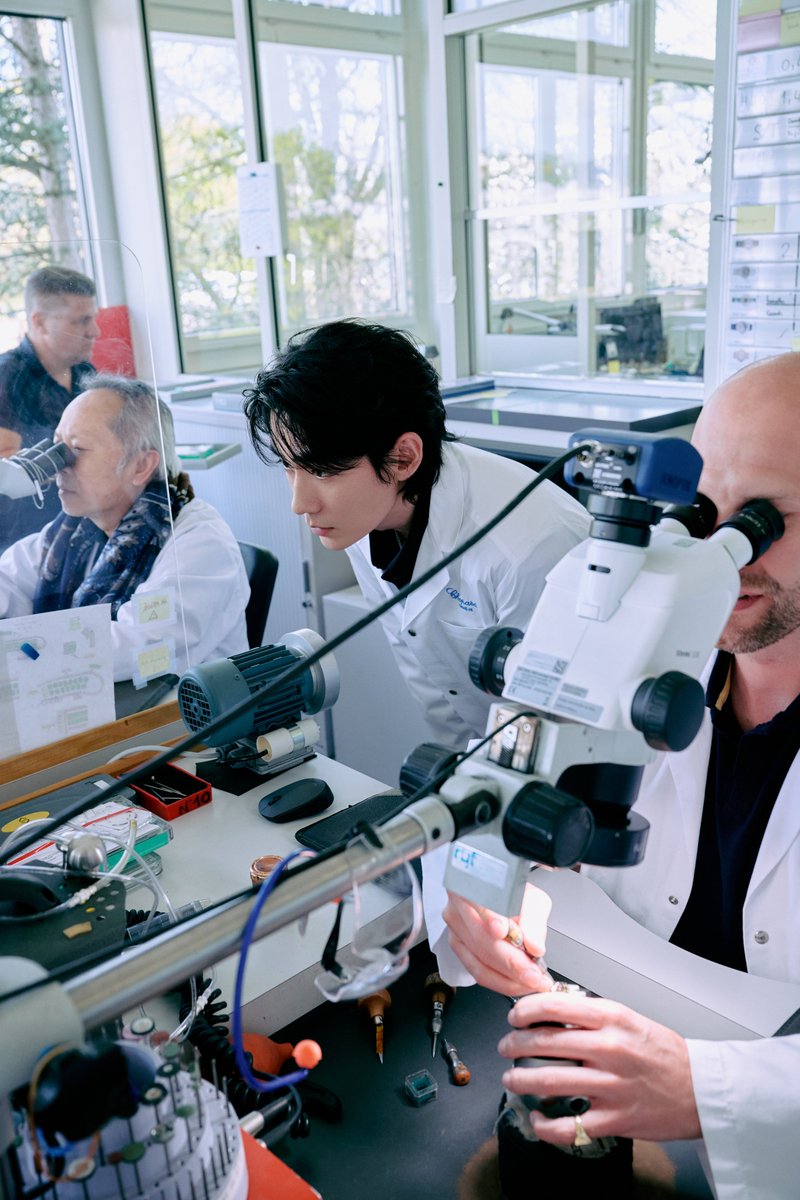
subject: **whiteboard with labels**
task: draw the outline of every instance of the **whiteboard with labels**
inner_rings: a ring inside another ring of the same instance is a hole
[[[752,0],[739,0],[735,60],[734,133],[728,184],[730,202],[723,344],[723,377],[748,364],[785,351],[800,350],[800,0],[786,0],[754,4]]]

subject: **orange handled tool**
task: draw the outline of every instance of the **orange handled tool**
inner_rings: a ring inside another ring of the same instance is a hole
[[[384,1012],[392,1005],[391,996],[385,988],[377,992],[362,998],[358,1002],[358,1007],[367,1014],[368,1018],[375,1028],[375,1049],[381,1063],[383,1063],[384,1035]]]
[[[454,1083],[459,1086],[466,1085],[470,1081],[471,1073],[459,1056],[458,1052],[453,1045],[442,1035],[442,1047],[443,1053],[449,1064],[451,1077]]]
[[[445,982],[438,972],[431,972],[424,981],[424,990],[431,1013],[432,1057],[436,1055],[438,1039],[442,1031],[442,1020],[445,1006],[455,993],[455,988]]]

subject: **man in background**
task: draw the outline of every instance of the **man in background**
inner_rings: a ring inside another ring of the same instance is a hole
[[[29,277],[25,289],[27,332],[18,346],[0,355],[0,457],[7,457],[52,435],[66,406],[82,388],[84,382],[94,371],[90,358],[98,333],[95,285],[90,278],[70,268],[52,265],[40,268]],[[49,489],[41,509],[30,499],[15,503],[0,497],[0,549],[41,527],[59,513],[59,503],[54,489]]]

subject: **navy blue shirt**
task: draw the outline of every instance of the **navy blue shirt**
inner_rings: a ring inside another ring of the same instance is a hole
[[[775,802],[790,767],[800,748],[800,696],[774,718],[748,731],[742,731],[733,712],[728,693],[732,656],[720,651],[711,674],[706,699],[712,718],[712,742],[695,870],[690,898],[670,941],[702,957],[742,971],[747,969],[743,942],[742,917],[744,903],[757,855]]]
[[[382,579],[392,583],[399,589],[403,588],[411,581],[419,550],[428,524],[431,493],[429,491],[417,498],[408,534],[405,539],[396,530],[374,531],[370,534],[370,555],[373,566],[382,570]]]
[[[51,438],[66,406],[81,389],[85,378],[96,371],[90,362],[82,362],[72,368],[71,392],[62,387],[47,371],[41,363],[29,339],[25,336],[19,346],[0,355],[0,426],[20,433],[23,447],[31,446],[45,438]],[[0,497],[0,551],[26,535],[39,530],[62,511],[55,486],[51,485],[45,494],[44,508],[38,508],[33,499],[27,498],[16,500]]]

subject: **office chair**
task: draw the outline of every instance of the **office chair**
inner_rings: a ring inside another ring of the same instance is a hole
[[[240,540],[239,544],[251,590],[250,598],[245,611],[248,644],[251,649],[262,645],[265,627],[278,569],[278,560],[269,550]]]

